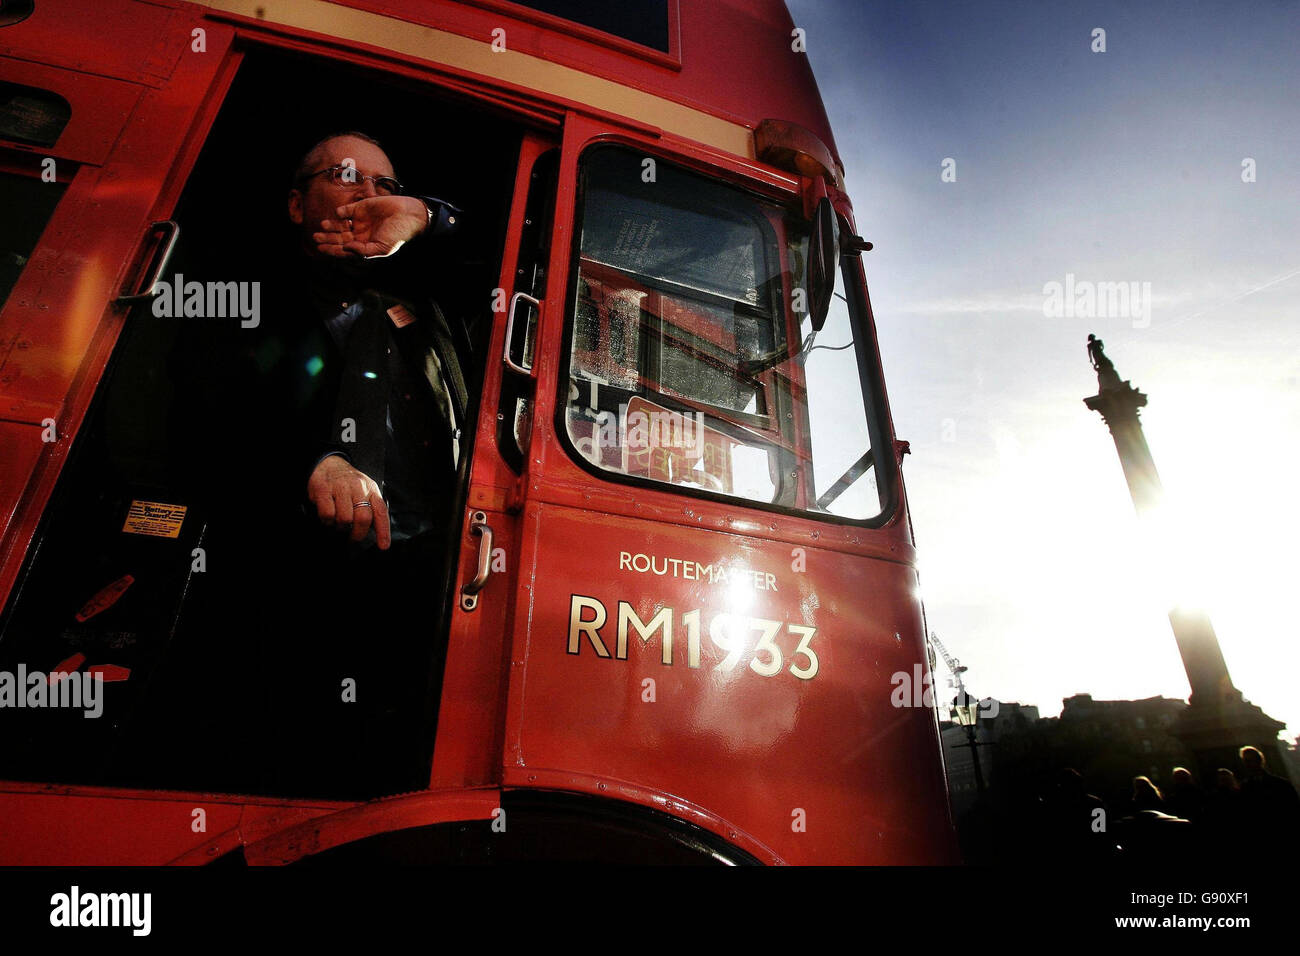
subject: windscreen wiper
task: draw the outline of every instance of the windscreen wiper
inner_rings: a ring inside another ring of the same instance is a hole
[[[827,510],[831,504],[864,474],[872,468],[874,464],[873,450],[869,449],[817,500],[817,507],[823,510]]]

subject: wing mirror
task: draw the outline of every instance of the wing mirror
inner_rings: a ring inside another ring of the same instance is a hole
[[[807,288],[811,323],[814,331],[821,331],[827,317],[834,292],[839,260],[839,230],[838,217],[829,198],[824,196],[817,203],[810,240],[807,271]]]

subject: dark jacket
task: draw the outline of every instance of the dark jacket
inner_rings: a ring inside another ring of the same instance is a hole
[[[467,427],[470,399],[461,362],[464,350],[435,300],[379,293],[361,284],[367,279],[331,262],[315,263],[300,256],[263,283],[261,316],[257,328],[243,329],[235,323],[215,324],[187,338],[187,347],[200,351],[203,361],[188,363],[203,370],[182,386],[198,396],[190,406],[201,410],[182,432],[195,447],[187,458],[201,464],[192,479],[218,509],[234,495],[246,505],[254,497],[268,520],[308,513],[307,481],[316,464],[329,453],[340,453],[384,487],[386,478],[386,441],[391,453],[390,400],[407,396],[410,410],[392,416],[398,428],[430,437],[431,449],[401,447],[413,466],[404,469],[419,482],[451,481],[473,429]],[[400,307],[415,318],[399,327],[388,311]],[[446,428],[447,448],[431,435],[436,428]],[[352,314],[341,324],[338,316],[349,307]]]

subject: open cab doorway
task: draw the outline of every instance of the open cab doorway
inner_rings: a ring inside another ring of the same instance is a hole
[[[2,779],[146,789],[362,799],[429,786],[469,477],[482,413],[497,433],[498,402],[480,403],[503,258],[514,208],[522,143],[539,135],[507,115],[410,80],[296,53],[258,47],[230,54],[235,73],[170,218],[178,238],[152,295],[133,305],[0,623],[0,670],[46,675],[46,691],[99,690],[87,708],[28,707],[7,711]],[[298,238],[285,211],[300,160],[327,133],[358,130],[383,144],[407,193],[445,200],[437,227],[373,267],[366,281],[414,304],[416,318],[432,298],[446,322],[440,361],[460,364],[463,396],[452,429],[455,448],[436,527],[423,528],[421,557],[367,572],[365,550],[324,529],[306,496],[307,472],[286,475],[287,448],[294,447],[328,341],[291,333],[295,307],[313,294],[292,267]],[[389,600],[371,600],[367,584],[380,574]]]

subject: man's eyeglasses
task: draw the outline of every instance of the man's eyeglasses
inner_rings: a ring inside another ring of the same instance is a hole
[[[304,183],[308,180],[322,174],[328,174],[331,183],[340,187],[352,186],[368,181],[373,183],[376,193],[385,196],[403,195],[403,185],[394,178],[369,176],[360,174],[354,165],[335,165],[299,177],[298,183]]]

